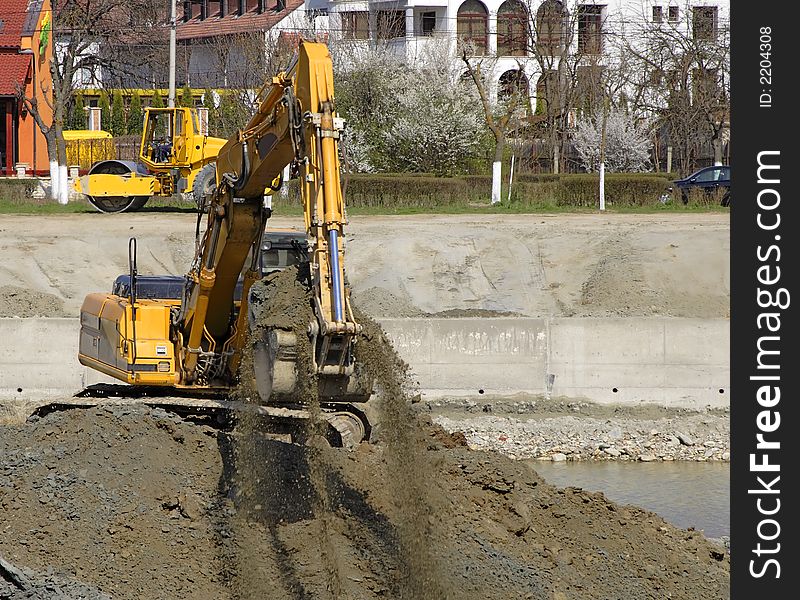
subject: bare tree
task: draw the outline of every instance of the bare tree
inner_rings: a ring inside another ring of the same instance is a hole
[[[148,26],[146,20],[155,17],[153,3],[148,0],[54,0],[52,21],[53,57],[49,66],[50,83],[37,82],[52,113],[52,118],[45,119],[46,112],[35,97],[27,97],[21,89],[18,95],[45,137],[50,165],[51,185],[51,197],[64,205],[68,202],[68,188],[66,154],[63,132],[76,84],[81,78],[87,83],[100,83],[103,72],[116,73],[128,67],[115,53],[103,50],[120,39],[132,40],[136,35],[151,39],[153,28]]]
[[[629,12],[620,20],[623,25],[613,40],[620,57],[628,66],[620,73],[626,77],[625,88],[628,92],[632,112],[653,117],[657,127],[676,150],[682,173],[691,170],[703,147],[711,146],[714,163],[721,164],[730,115],[730,31],[726,17],[718,13],[718,7],[697,7],[686,4],[672,6],[674,13],[661,15],[645,4],[638,12]]]
[[[484,120],[494,139],[494,154],[492,164],[492,179],[491,204],[498,204],[501,199],[501,182],[503,158],[511,131],[519,126],[520,109],[525,110],[529,105],[529,95],[527,80],[523,81],[521,76],[515,81],[510,81],[502,92],[503,102],[495,102],[491,97],[487,73],[491,73],[494,59],[474,56],[470,51],[470,45],[466,43],[461,45],[461,58],[467,70],[467,74],[474,84],[478,94],[483,111]],[[517,74],[523,74],[522,66],[518,65]]]

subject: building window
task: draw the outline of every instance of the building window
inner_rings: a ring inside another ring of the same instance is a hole
[[[678,6],[668,6],[668,22],[677,22],[679,19],[679,10]]]
[[[369,39],[369,11],[351,11],[341,13],[342,33],[343,38],[348,39]]]
[[[498,40],[498,55],[505,56],[526,56],[528,45],[528,14],[524,5],[518,0],[506,0],[498,9],[497,18]]]
[[[536,15],[536,42],[539,53],[546,56],[557,56],[564,50],[568,19],[568,12],[561,1],[554,0],[546,0],[538,9]]]
[[[528,104],[529,88],[528,77],[520,70],[511,70],[503,73],[500,77],[498,83],[498,100],[502,101],[511,98],[515,96],[519,96],[518,104]]]
[[[486,55],[487,46],[488,12],[485,6],[479,0],[466,0],[459,8],[457,14],[457,34],[461,42],[472,45],[472,54],[476,56]]]
[[[434,33],[436,26],[436,15],[435,11],[430,11],[421,13],[421,25],[422,29],[421,31],[423,36],[430,36]]]
[[[692,7],[692,25],[693,39],[698,40],[704,40],[711,41],[716,39],[717,35],[717,7],[696,7]]]
[[[602,97],[602,85],[603,67],[599,65],[585,65],[576,67],[575,107],[588,110],[597,105]]]
[[[652,23],[663,23],[663,8],[660,6],[652,6]]]
[[[720,83],[717,69],[706,69],[698,68],[693,70],[692,75],[692,90],[695,103],[711,107],[722,100],[723,90]]]
[[[602,53],[602,38],[603,10],[606,6],[598,5],[578,5],[578,51],[582,54],[593,54],[597,55]]]
[[[559,83],[559,76],[557,70],[548,70],[541,75],[537,83],[536,90],[536,114],[551,117],[558,116],[561,112],[561,91]]]
[[[222,0],[207,0],[207,18],[217,17],[221,16],[222,6]]]
[[[651,70],[649,74],[649,81],[651,85],[658,86],[663,85],[665,79],[665,75],[663,70],[656,67]]]
[[[405,17],[405,12],[398,10],[390,10],[386,11],[377,11],[377,35],[378,39],[390,39],[402,37],[406,36]]]

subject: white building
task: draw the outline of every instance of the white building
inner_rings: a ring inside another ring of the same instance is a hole
[[[481,61],[483,73],[489,73],[489,87],[495,95],[501,90],[503,83],[516,79],[521,70],[533,96],[542,89],[541,80],[557,69],[560,56],[569,56],[574,68],[590,74],[590,68],[614,66],[620,43],[647,44],[647,36],[642,33],[649,27],[671,28],[688,37],[717,36],[728,27],[730,0],[610,0],[603,2],[544,0],[190,0],[183,3],[184,15],[179,24],[178,36],[182,43],[192,46],[189,72],[197,74],[219,71],[218,59],[203,41],[255,30],[263,31],[273,42],[279,37],[321,34],[332,44],[381,48],[412,61],[434,58],[451,61],[457,69],[462,43],[467,43],[474,61]],[[241,62],[244,56],[228,59]]]

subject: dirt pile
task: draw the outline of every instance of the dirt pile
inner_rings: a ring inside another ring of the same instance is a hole
[[[28,317],[55,317],[74,316],[67,313],[64,308],[64,300],[58,296],[45,292],[27,289],[11,285],[0,286],[0,315],[5,316]]]
[[[116,599],[189,598],[331,598],[329,569],[320,553],[320,517],[315,515],[308,452],[304,447],[253,435],[251,452],[260,459],[249,464],[246,492],[237,480],[234,448],[240,431],[187,421],[158,409],[110,407],[54,413],[20,426],[0,429],[0,506],[3,516],[0,555],[18,567],[57,574],[96,589]],[[424,456],[431,469],[426,494],[435,511],[425,515],[435,535],[422,541],[436,561],[436,572],[446,579],[448,598],[678,598],[707,600],[729,598],[729,556],[697,532],[677,529],[653,513],[609,502],[602,494],[551,487],[525,464],[460,446],[457,438],[424,424]],[[329,498],[328,533],[341,586],[339,599],[401,598],[408,557],[403,521],[409,517],[397,494],[396,459],[385,444],[361,445],[354,451],[331,450],[326,457],[325,488]]]
[[[49,573],[41,574],[32,572],[28,569],[20,569],[0,557],[0,600],[69,600],[77,597],[83,600],[110,600],[109,596],[92,588]]]

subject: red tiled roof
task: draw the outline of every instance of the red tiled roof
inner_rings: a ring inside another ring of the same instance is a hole
[[[0,30],[0,48],[19,48],[20,46],[23,27],[25,22],[28,5],[28,0],[2,0],[0,3],[0,21],[4,22]]]
[[[304,0],[287,0],[285,9],[280,12],[274,12],[269,9],[260,14],[252,11],[240,16],[236,15],[228,15],[222,18],[215,16],[209,17],[204,20],[196,17],[186,22],[178,22],[176,36],[178,40],[185,40],[228,35],[257,31],[264,31],[270,29],[285,17],[304,4]]]
[[[25,81],[30,64],[30,55],[22,55],[14,53],[0,52],[0,96],[16,96],[18,86],[24,86]]]

